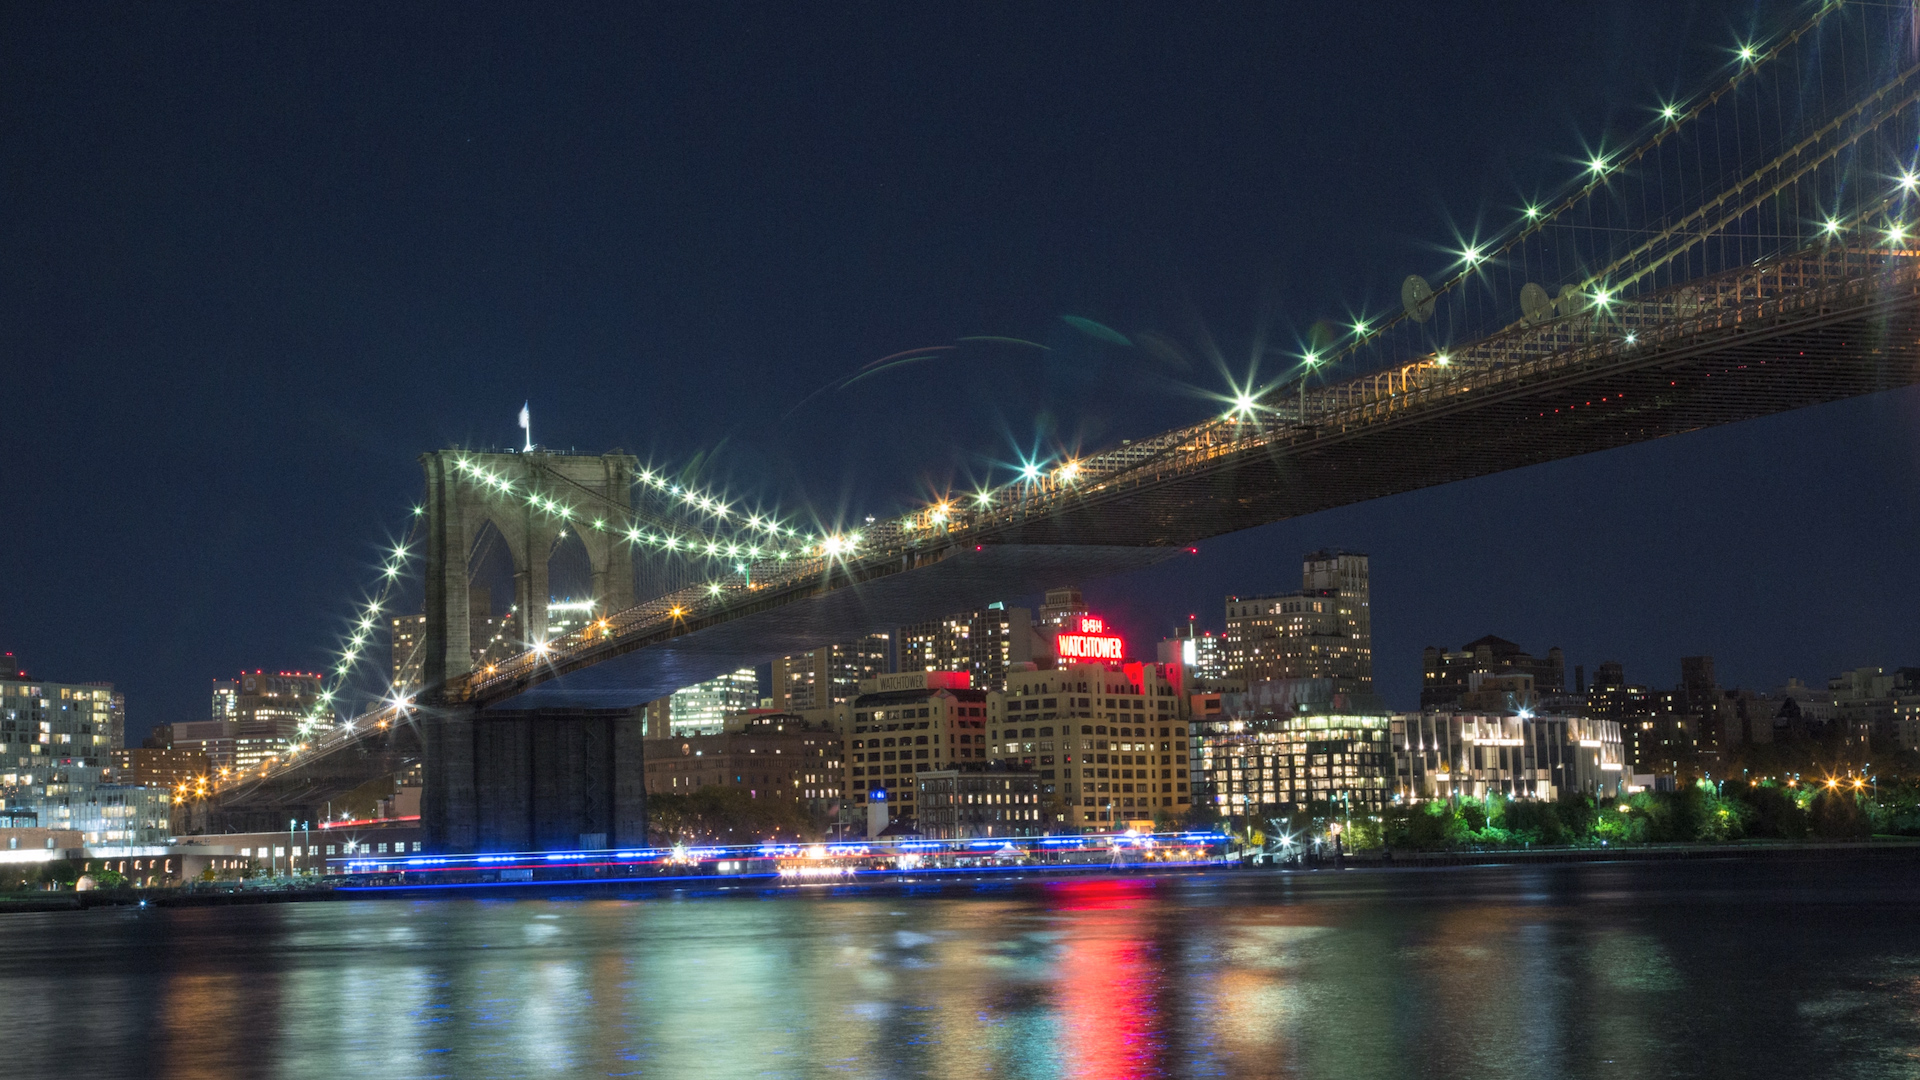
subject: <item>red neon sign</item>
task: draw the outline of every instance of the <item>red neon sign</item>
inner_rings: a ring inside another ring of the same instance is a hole
[[[1087,616],[1076,619],[1074,631],[1061,633],[1056,636],[1056,656],[1063,660],[1087,660],[1118,661],[1124,659],[1124,642],[1119,636],[1105,632],[1104,621],[1098,617]]]

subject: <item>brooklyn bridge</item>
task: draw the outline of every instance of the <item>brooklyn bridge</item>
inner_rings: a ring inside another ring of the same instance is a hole
[[[419,573],[426,615],[418,685],[397,686],[371,710],[329,716],[285,762],[229,780],[211,797],[214,817],[281,824],[374,775],[424,765],[424,826],[435,850],[463,852],[573,846],[581,835],[604,835],[614,846],[644,843],[643,706],[680,688],[749,665],[1074,581],[1131,571],[1180,555],[1207,538],[1378,498],[1920,383],[1920,249],[1916,249],[1915,111],[1920,65],[1890,72],[1809,63],[1839,5],[1827,5],[1802,25],[1732,57],[1721,79],[1687,100],[1663,103],[1617,151],[1592,154],[1555,198],[1521,208],[1503,232],[1461,242],[1438,279],[1406,275],[1391,316],[1320,324],[1276,381],[1231,389],[1206,420],[1085,453],[1032,462],[993,486],[952,492],[884,518],[824,529],[800,514],[747,513],[707,487],[625,456],[440,449],[421,455],[426,490],[411,545],[393,552],[387,581]],[[469,585],[481,535],[498,535],[512,556],[521,651],[474,667]],[[548,561],[563,536],[584,544],[593,571],[592,618],[582,626],[550,633]],[[370,647],[385,599],[368,608],[335,671],[343,688]]]

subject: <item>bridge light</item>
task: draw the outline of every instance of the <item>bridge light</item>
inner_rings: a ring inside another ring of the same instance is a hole
[[[1367,320],[1363,319],[1356,319],[1352,324],[1354,335],[1364,337],[1369,329]]]
[[[984,506],[990,505],[993,499],[992,493],[988,491],[982,491],[977,493],[975,497],[977,505]]]
[[[1071,461],[1060,467],[1059,472],[1066,481],[1071,482],[1077,478],[1080,470],[1080,464],[1076,461]]]
[[[1528,221],[1535,221],[1540,217],[1541,211],[1539,207],[1534,205],[1529,205],[1524,208],[1524,215]]]
[[[424,514],[424,507],[417,505],[413,507],[412,512],[414,516],[420,516]]]
[[[1628,346],[1632,346],[1636,344],[1637,336],[1636,332],[1628,332],[1624,338],[1624,343]]]
[[[544,656],[550,653],[551,647],[547,641],[539,641],[534,643],[532,651],[539,655]]]
[[[1470,246],[1461,253],[1464,262],[1469,266],[1477,265],[1482,259],[1482,254],[1481,249],[1477,246]]]
[[[1920,174],[1912,171],[1902,172],[1899,181],[1901,189],[1910,193],[1915,191],[1917,186],[1920,186]]]
[[[1887,230],[1886,237],[1888,244],[1895,244],[1903,243],[1907,238],[1907,230],[1905,226],[1901,225],[1894,225]]]
[[[1039,465],[1029,462],[1022,465],[1021,474],[1023,478],[1029,481],[1037,480],[1040,475]]]
[[[1612,297],[1609,291],[1604,289],[1599,289],[1594,292],[1592,298],[1595,305],[1604,308],[1610,305]]]
[[[1737,51],[1737,55],[1740,60],[1745,63],[1751,63],[1757,58],[1757,51],[1753,45],[1749,44],[1743,44]]]
[[[720,595],[722,588],[720,584],[716,582],[709,585],[709,590],[710,594],[716,596]]]
[[[1666,104],[1660,111],[1660,115],[1664,120],[1671,121],[1676,120],[1680,113],[1679,108],[1675,105],[1671,104]]]
[[[1588,170],[1597,175],[1605,174],[1609,164],[1603,156],[1594,156],[1588,163]]]
[[[1450,357],[1444,353],[1436,354],[1436,364],[1439,366],[1446,366],[1450,364]]]
[[[1837,220],[1830,218],[1823,223],[1823,230],[1829,237],[1838,235],[1842,227],[1841,223]]]

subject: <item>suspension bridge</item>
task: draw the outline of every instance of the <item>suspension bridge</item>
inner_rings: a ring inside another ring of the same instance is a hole
[[[399,686],[375,708],[316,730],[285,762],[223,782],[211,798],[229,813],[285,816],[349,782],[405,762],[425,761],[427,834],[443,852],[573,845],[581,834],[644,843],[641,706],[720,673],[1075,580],[1126,572],[1178,555],[1206,538],[1347,504],[1920,383],[1920,250],[1915,241],[1920,68],[1901,36],[1903,9],[1822,3],[1777,38],[1730,47],[1727,68],[1690,100],[1650,104],[1648,123],[1613,152],[1593,152],[1556,197],[1525,205],[1502,234],[1463,240],[1439,283],[1408,275],[1397,312],[1318,326],[1296,363],[1276,382],[1236,388],[1204,422],[1027,467],[1000,485],[951,495],[854,529],[805,531],[776,514],[745,513],[715,493],[625,457],[440,450],[422,456],[428,498],[418,514],[427,612],[420,686]],[[477,537],[491,529],[512,553],[521,649],[474,665],[468,587]],[[565,535],[578,537],[591,565],[596,615],[582,626],[549,633],[547,558]],[[360,620],[336,671],[343,686],[372,638],[384,591]],[[385,572],[395,582],[412,551],[400,548]]]

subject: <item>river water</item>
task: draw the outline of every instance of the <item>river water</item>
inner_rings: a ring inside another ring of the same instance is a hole
[[[1153,878],[949,881],[923,887],[661,895],[630,899],[394,899],[195,909],[121,909],[0,916],[0,1076],[251,1077],[1152,1077],[1883,1077],[1920,1075],[1920,862],[1721,862],[1307,873],[1232,871]]]

